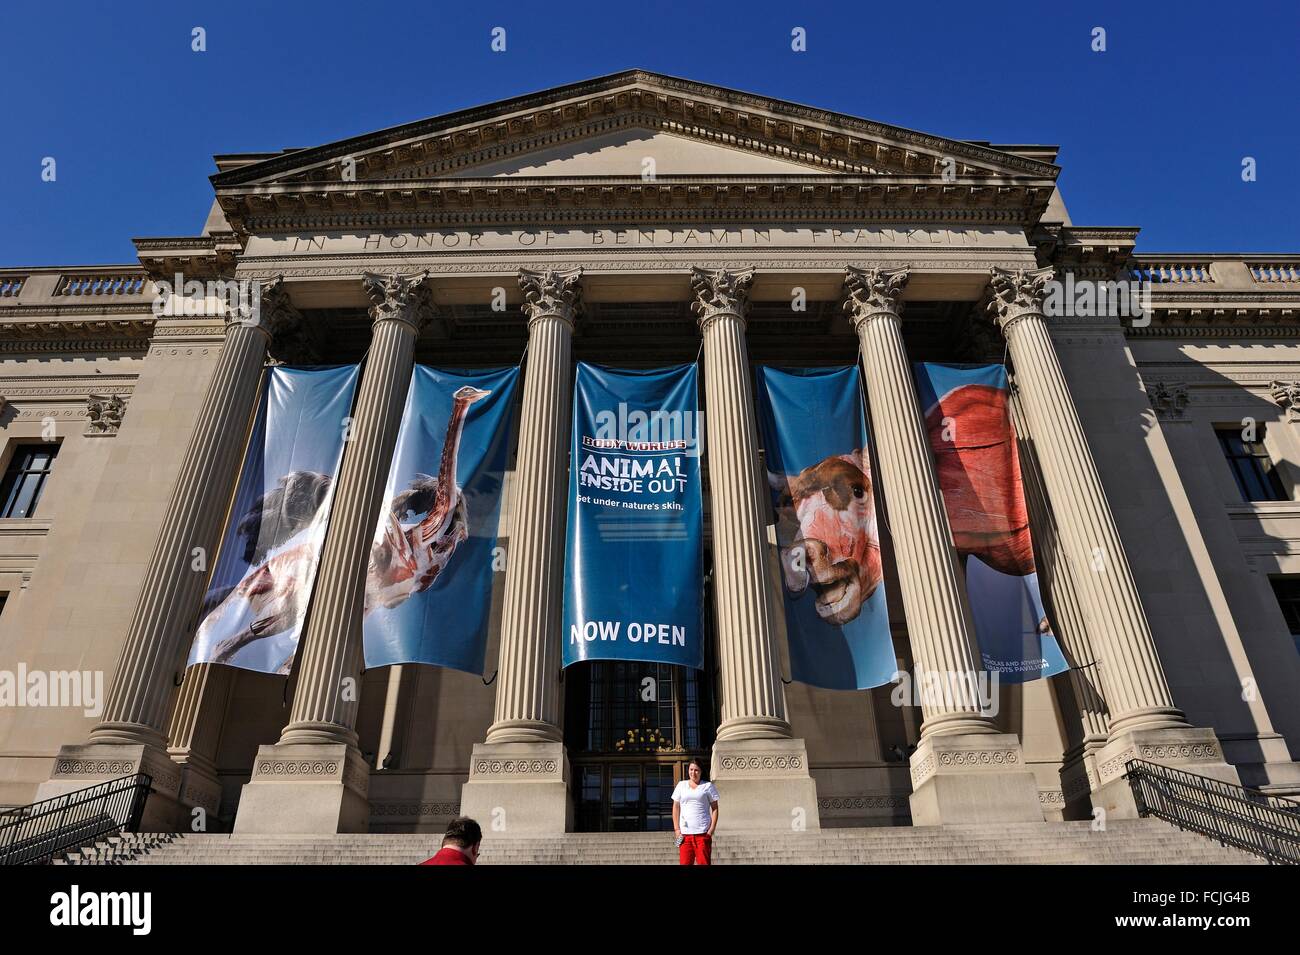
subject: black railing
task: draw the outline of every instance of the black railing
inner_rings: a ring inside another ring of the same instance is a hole
[[[79,847],[119,831],[138,829],[152,782],[148,774],[135,774],[0,813],[0,865],[42,864],[49,861],[56,855]]]
[[[1142,760],[1132,760],[1127,763],[1125,778],[1129,780],[1140,815],[1157,817],[1173,824],[1259,856],[1273,863],[1300,864],[1300,802]]]

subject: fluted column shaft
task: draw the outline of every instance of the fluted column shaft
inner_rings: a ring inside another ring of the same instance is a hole
[[[1015,370],[1023,408],[1065,552],[1083,595],[1103,661],[1111,737],[1133,729],[1187,728],[1185,717],[1174,705],[1136,585],[1088,443],[1053,344],[1042,306],[1052,269],[1006,271],[994,269],[991,305],[1006,339]]]
[[[571,430],[572,396],[571,342],[576,314],[581,304],[581,271],[537,273],[525,270],[519,276],[525,295],[529,335],[515,471],[511,488],[509,552],[504,589],[494,721],[486,736],[486,743],[555,742],[563,738],[558,723],[558,707],[568,450]]]
[[[902,334],[899,302],[908,270],[848,269],[845,306],[855,326],[861,344],[872,431],[880,467],[909,639],[917,667],[926,679],[938,678],[949,692],[922,694],[923,736],[995,732],[993,724],[983,713],[977,690],[980,665],[968,603],[959,573],[951,532]]]
[[[1083,745],[1104,743],[1108,730],[1108,718],[1103,691],[1102,675],[1092,643],[1086,610],[1078,593],[1074,574],[1066,558],[1050,512],[1038,462],[1026,438],[1027,428],[1018,387],[1012,390],[1010,408],[1017,435],[1019,459],[1027,508],[1038,555],[1040,589],[1048,594],[1055,619],[1055,634],[1060,640],[1071,668],[1068,677],[1080,720],[1078,731]]]
[[[766,531],[769,503],[758,473],[758,437],[745,332],[751,270],[739,273],[712,272],[696,269],[693,273],[694,307],[703,337],[707,448],[710,484],[715,611],[721,673],[722,721],[717,732],[718,741],[790,737],[773,628],[773,594],[766,566],[768,548]]]
[[[367,276],[366,283],[372,302],[372,340],[359,383],[350,436],[345,448],[334,492],[329,523],[302,642],[298,679],[289,723],[281,737],[280,743],[333,743],[356,744],[355,722],[358,705],[362,664],[361,627],[369,559],[412,372],[416,339],[432,310],[425,277]],[[351,692],[345,692],[347,678],[352,678]]]
[[[226,510],[220,503],[233,489],[242,458],[270,337],[264,323],[234,320],[227,323],[223,348],[202,403],[141,586],[118,666],[105,703],[103,719],[90,733],[91,743],[167,745],[163,735],[175,670],[192,630],[208,575],[195,570],[195,548],[201,548],[209,564],[217,551]]]

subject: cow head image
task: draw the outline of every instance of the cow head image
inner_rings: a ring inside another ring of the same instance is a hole
[[[779,496],[777,503],[777,530],[781,566],[786,589],[796,596],[811,587],[816,597],[815,608],[820,618],[831,624],[840,625],[855,619],[882,581],[882,568],[870,473],[860,449],[848,454],[831,456],[793,476],[769,473],[769,482]]]

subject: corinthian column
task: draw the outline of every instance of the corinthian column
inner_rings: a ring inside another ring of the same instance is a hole
[[[1196,763],[1195,772],[1237,782],[1236,771],[1226,764],[1213,730],[1192,728],[1173,701],[1134,578],[1081,423],[1051,339],[1043,304],[1054,270],[992,270],[990,309],[1007,341],[1025,417],[1065,555],[1073,571],[1105,674],[1106,703],[1110,713],[1108,743],[1098,756],[1101,788],[1094,795],[1094,804],[1126,815],[1133,811],[1132,797],[1122,776],[1128,759]]]
[[[768,570],[767,524],[770,510],[765,481],[760,481],[756,417],[745,333],[753,269],[735,272],[691,269],[692,304],[703,338],[706,442],[711,509],[715,619],[721,672],[722,719],[713,752],[712,777],[728,805],[721,818],[724,828],[789,828],[795,819],[807,827],[819,827],[815,784],[809,775],[806,748],[802,739],[793,739],[786,712],[773,625],[774,595]]]
[[[223,347],[196,418],[140,590],[106,702],[102,721],[91,731],[87,744],[62,746],[51,779],[38,788],[38,801],[130,773],[145,772],[153,776],[154,797],[149,801],[145,827],[177,825],[181,773],[167,757],[165,730],[174,676],[188,648],[207,577],[203,570],[212,563],[219,544],[227,500],[232,493],[246,444],[268,346],[289,305],[280,280],[261,288],[259,306],[253,311],[227,314]]]
[[[413,367],[415,341],[434,313],[427,273],[409,277],[366,273],[362,278],[371,303],[372,339],[357,391],[350,437],[345,446],[308,617],[302,633],[302,647],[291,716],[278,744],[260,747],[250,783],[244,787],[235,827],[236,832],[331,832],[364,831],[368,821],[368,767],[358,751],[354,727],[358,705],[362,665],[361,628],[368,563]]]
[[[491,821],[508,832],[566,832],[572,824],[572,801],[568,791],[568,763],[558,722],[561,615],[569,438],[572,413],[571,341],[576,318],[581,306],[581,269],[519,272],[529,333],[518,446],[510,496],[510,528],[502,613],[494,721],[484,743],[474,746],[469,779],[462,789],[462,813]]]
[[[916,664],[915,683],[920,692],[923,717],[920,744],[911,758],[913,824],[1042,821],[1034,776],[1025,769],[1022,747],[1014,734],[1000,734],[984,711],[978,693],[979,659],[970,612],[901,329],[900,299],[908,278],[908,269],[850,269],[845,276],[845,306],[860,339],[873,439],[877,451],[908,634]]]
[[[1011,388],[1010,409],[1016,433],[1025,500],[1033,534],[1041,592],[1045,595],[1061,645],[1070,667],[1064,683],[1053,681],[1058,692],[1066,692],[1069,705],[1062,707],[1066,721],[1067,748],[1060,774],[1067,818],[1087,818],[1091,813],[1090,792],[1098,784],[1097,755],[1106,743],[1109,721],[1100,671],[1083,602],[1054,525],[1038,462],[1030,441],[1018,386]]]

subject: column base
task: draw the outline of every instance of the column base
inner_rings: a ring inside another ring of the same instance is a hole
[[[760,830],[799,831],[821,829],[816,784],[809,772],[805,742],[801,739],[719,739],[713,747],[710,775],[719,793],[719,831]]]
[[[1064,802],[1063,820],[1083,820],[1092,818],[1093,808],[1091,796],[1098,778],[1097,758],[1106,741],[1102,739],[1092,740],[1066,753],[1060,772]]]
[[[152,792],[146,801],[140,832],[167,832],[184,831],[179,822],[187,813],[179,798],[181,772],[163,749],[152,745],[116,743],[88,743],[62,746],[55,761],[54,771],[50,779],[38,786],[34,802],[52,798],[136,773],[147,773],[152,779]]]
[[[469,778],[462,788],[460,814],[475,819],[486,833],[499,833],[512,835],[565,833],[573,830],[573,803],[569,787],[570,776],[566,750],[562,742],[479,743],[473,747]]]
[[[924,737],[910,759],[913,791],[910,801],[913,826],[1044,822],[1035,775],[1026,767],[1020,741],[1014,734],[961,734]]]
[[[280,744],[260,746],[254,764],[252,778],[243,788],[234,826],[234,833],[317,834],[366,832],[369,814],[368,793],[370,768],[355,747],[341,743],[323,744]]]
[[[169,757],[181,770],[181,780],[178,795],[178,802],[185,811],[184,818],[177,820],[177,831],[213,832],[222,830],[219,815],[222,791],[215,767],[211,760],[185,749],[169,749]],[[203,809],[202,814],[196,815],[195,809]]]
[[[1186,726],[1178,728],[1140,729],[1124,732],[1110,739],[1097,756],[1098,777],[1092,797],[1094,807],[1102,808],[1108,818],[1138,818],[1138,811],[1129,781],[1124,778],[1126,764],[1134,759],[1161,764],[1235,785],[1242,785],[1237,770],[1225,761],[1219,741],[1212,729]]]

